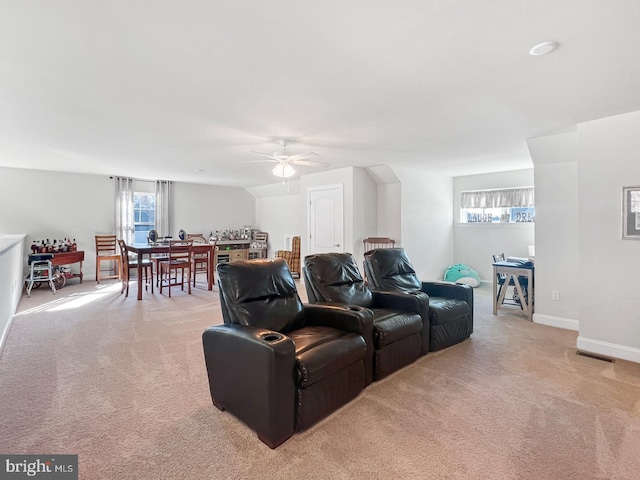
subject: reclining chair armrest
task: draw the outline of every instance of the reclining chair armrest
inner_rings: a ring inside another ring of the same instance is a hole
[[[420,315],[422,322],[420,355],[424,355],[428,353],[431,333],[431,325],[429,317],[429,296],[425,293],[420,291],[402,292],[372,291],[374,302],[377,307],[406,311],[416,313]]]
[[[435,296],[444,298],[464,300],[471,305],[473,302],[473,288],[469,285],[444,282],[422,282],[422,288],[421,290],[431,296]]]
[[[400,310],[418,313],[423,318],[423,322],[428,322],[428,316],[429,298],[428,294],[420,291],[406,292],[372,291],[374,303],[375,307]]]
[[[373,379],[373,359],[375,347],[374,340],[373,312],[367,308],[356,305],[337,304],[329,303],[322,303],[318,304],[304,304],[305,318],[306,325],[323,325],[359,334],[364,338],[366,346],[365,375],[365,386],[369,385]]]
[[[474,301],[474,292],[472,287],[468,285],[443,282],[422,282],[422,291],[431,296],[452,299],[456,299],[464,301],[468,304],[471,312],[471,316],[473,319]]]
[[[359,334],[366,338],[373,333],[373,313],[367,308],[356,305],[334,304],[323,303],[319,304],[304,304],[305,319],[305,323],[309,325],[322,325],[336,328]]]
[[[283,334],[266,329],[234,324],[224,324],[208,328],[203,334],[203,343],[205,359],[213,403],[219,408],[228,410],[257,432],[259,438],[271,448],[275,448],[291,436],[295,427],[296,386],[294,382],[295,356],[295,346],[292,340]]]

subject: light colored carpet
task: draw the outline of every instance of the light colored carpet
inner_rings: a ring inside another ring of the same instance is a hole
[[[132,285],[129,299],[119,294],[119,284],[86,282],[82,285],[67,285],[54,296],[44,288],[34,291],[31,299],[23,298],[0,359],[0,452],[19,454],[78,454],[81,479],[394,479],[640,479],[640,365],[618,360],[613,364],[575,355],[576,333],[526,322],[522,315],[502,312],[497,316],[491,315],[490,288],[476,288],[475,332],[470,339],[445,351],[430,354],[388,378],[368,387],[356,400],[305,432],[296,434],[276,450],[269,450],[247,427],[229,413],[217,411],[210,401],[200,335],[208,325],[222,323],[217,293],[197,288],[191,296],[178,292],[171,298],[145,292],[143,302],[135,301],[136,287]]]

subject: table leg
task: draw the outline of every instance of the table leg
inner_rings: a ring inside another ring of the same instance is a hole
[[[137,299],[138,301],[142,300],[142,270],[144,270],[140,267],[142,264],[142,262],[144,255],[138,252],[137,257],[138,262],[137,275],[137,280],[138,290]],[[153,277],[152,280],[153,282]]]
[[[497,270],[496,266],[493,266],[493,315],[497,315],[497,299]]]
[[[208,251],[207,261],[208,263],[207,267],[208,271],[208,289],[210,292],[213,288],[214,268],[213,262],[214,264],[214,258],[215,254],[214,253],[213,248]]]

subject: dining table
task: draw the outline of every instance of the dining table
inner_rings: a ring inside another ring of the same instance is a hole
[[[155,254],[168,254],[170,246],[168,242],[159,242],[155,243],[142,243],[126,244],[127,250],[137,255],[138,262],[142,261],[147,254],[151,260],[151,256]],[[196,243],[191,246],[193,254],[207,254],[207,263],[208,275],[207,288],[209,291],[213,290],[214,266],[214,260],[216,244],[202,243]],[[142,268],[137,269],[137,279],[138,291],[137,300],[142,300]]]

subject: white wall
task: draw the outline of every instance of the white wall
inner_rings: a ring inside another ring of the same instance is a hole
[[[95,279],[95,233],[114,233],[114,181],[107,176],[79,174],[22,169],[0,168],[0,225],[0,233],[27,233],[24,244],[25,252],[29,251],[32,240],[45,238],[56,239],[64,237],[75,238],[80,250],[85,250],[85,261],[83,267],[85,281]],[[255,222],[255,200],[245,189],[178,183],[174,183],[172,193],[171,223],[174,236],[182,228],[189,232],[204,233],[216,228],[239,228]],[[27,259],[25,254],[24,267],[26,272]]]
[[[402,220],[402,206],[401,204],[402,186],[400,182],[388,184],[381,184],[377,185],[377,216],[376,220],[377,230],[371,236],[387,237],[396,240],[396,246],[402,246],[401,230]]]
[[[23,233],[27,234],[24,244],[25,252],[30,252],[31,241],[38,239],[58,239],[66,237],[76,239],[79,249],[85,251],[84,273],[86,279],[91,279],[95,274],[95,245],[94,234],[99,233],[109,233],[113,232],[114,216],[113,198],[114,194],[114,183],[106,176],[89,175],[22,169],[0,168],[0,205],[4,205],[0,212],[0,223],[7,233]],[[26,272],[27,259],[25,254],[24,267]]]
[[[535,305],[534,322],[578,330],[579,308],[579,295],[584,286],[580,274],[578,222],[578,169],[575,131],[567,133],[528,140],[528,146],[535,165],[536,213],[535,235],[536,255],[535,284]],[[551,294],[554,290],[559,292],[559,300],[552,300]],[[568,281],[569,277],[576,280]]]
[[[454,256],[453,263],[464,263],[476,270],[483,281],[493,281],[492,263],[494,254],[503,253],[508,256],[528,257],[528,245],[534,245],[535,224],[478,224],[460,223],[460,200],[462,191],[516,187],[534,185],[533,169],[521,170],[488,174],[457,177],[453,179],[453,208],[452,212],[454,224]],[[537,186],[536,188],[536,204],[537,202]]]
[[[402,245],[405,249],[420,279],[425,281],[442,280],[445,270],[452,262],[453,257],[452,186],[452,178],[411,169],[396,167],[392,167],[401,183],[401,233]]]
[[[14,315],[20,300],[24,280],[23,269],[23,263],[24,253],[23,249],[24,239],[24,235],[3,235],[0,230],[0,271],[3,275],[0,275],[0,353],[3,346]]]
[[[203,233],[207,238],[211,231],[230,229],[238,229],[248,225],[255,227],[255,199],[246,189],[175,182],[172,185],[172,199],[170,213],[172,235],[177,236],[178,230],[183,229],[189,233]]]
[[[579,124],[577,133],[579,166],[579,237],[580,277],[585,288],[580,288],[580,322],[578,347],[606,355],[611,354],[640,363],[640,296],[638,286],[638,267],[640,256],[640,240],[621,240],[621,210],[623,186],[640,186],[640,112],[627,114]]]
[[[306,203],[300,192],[300,180],[295,180],[286,185],[280,183],[248,189],[255,196],[256,214],[256,227],[269,234],[269,257],[273,258],[277,250],[285,249],[284,235],[295,235],[306,236]]]
[[[354,221],[353,232],[354,244],[351,253],[353,253],[359,266],[363,264],[364,256],[364,248],[363,239],[374,235],[378,231],[377,220],[377,185],[365,169],[359,168],[354,168]]]
[[[303,258],[307,254],[308,248],[307,234],[308,198],[308,188],[339,184],[343,185],[344,203],[344,251],[354,254],[359,265],[363,262],[363,247],[362,240],[367,236],[375,235],[377,227],[377,185],[365,169],[354,167],[341,169],[317,173],[302,176],[296,183],[291,185],[288,192],[273,185],[248,189],[256,198],[256,212],[260,228],[269,232],[275,250],[284,247],[284,234],[294,233],[301,235],[301,254]]]
[[[640,296],[638,292],[637,264],[640,257],[640,240],[622,240],[622,186],[640,186],[640,111],[578,124],[575,132],[528,140],[536,171],[537,237],[536,254],[536,311],[534,321],[542,314],[543,319],[565,316],[579,323],[578,349],[586,351],[640,362]],[[560,302],[546,301],[553,288],[560,290]]]

